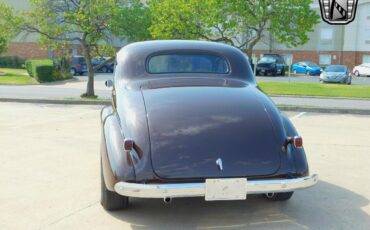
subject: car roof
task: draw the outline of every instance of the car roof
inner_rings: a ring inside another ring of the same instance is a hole
[[[153,56],[157,55],[183,53],[193,54],[196,53],[215,55],[225,58],[229,63],[231,70],[227,77],[246,79],[244,80],[256,83],[251,68],[245,54],[238,49],[229,45],[214,42],[187,40],[159,40],[155,41],[148,41],[132,43],[122,48],[117,54],[117,62],[118,72],[122,71],[118,77],[129,79],[148,77],[151,75],[146,70],[147,61]]]
[[[266,53],[262,55],[265,56],[281,56],[283,55],[271,53]]]
[[[151,53],[161,52],[166,51],[183,50],[206,51],[211,51],[213,50],[220,53],[224,51],[228,51],[232,50],[234,51],[241,52],[234,47],[224,44],[220,43],[203,41],[185,40],[157,40],[155,41],[150,41],[138,42],[130,44],[122,48],[117,54],[117,61],[119,62],[123,60],[125,55],[128,51],[135,51],[135,53],[140,54],[145,56]]]

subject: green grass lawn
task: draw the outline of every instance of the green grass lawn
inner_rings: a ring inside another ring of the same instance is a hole
[[[258,85],[264,92],[270,95],[287,95],[310,96],[338,97],[359,98],[370,98],[370,86],[351,85],[329,84],[307,83],[297,83],[275,82],[259,82]]]
[[[0,68],[0,84],[10,84],[19,85],[32,84],[36,84],[37,82],[36,80],[28,76],[26,70],[22,69],[10,69]]]

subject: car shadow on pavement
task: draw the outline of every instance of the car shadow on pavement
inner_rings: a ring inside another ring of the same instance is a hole
[[[171,204],[167,205],[158,199],[131,199],[131,205],[128,210],[116,212],[108,212],[114,217],[123,221],[131,224],[132,229],[142,230],[143,229],[244,229],[248,228],[257,229],[367,229],[370,224],[370,215],[361,209],[369,204],[369,200],[365,197],[348,190],[326,182],[321,181],[315,187],[308,189],[295,192],[291,200],[284,202],[276,202],[268,201],[263,195],[250,195],[246,201],[233,201],[207,202],[202,198],[188,198],[174,199]]]

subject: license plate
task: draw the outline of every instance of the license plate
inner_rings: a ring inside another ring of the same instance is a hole
[[[247,189],[247,179],[245,178],[235,178],[231,179],[206,179],[205,188],[205,201],[227,200],[244,200],[246,199]]]

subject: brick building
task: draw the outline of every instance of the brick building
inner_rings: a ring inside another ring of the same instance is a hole
[[[359,0],[356,18],[351,24],[335,26],[327,24],[323,21],[316,25],[313,32],[309,34],[310,39],[308,43],[299,47],[289,48],[275,41],[273,37],[267,32],[261,41],[256,45],[254,54],[258,56],[263,53],[273,52],[282,54],[286,57],[293,58],[293,62],[302,61],[312,61],[320,65],[337,64],[343,64],[347,65],[351,68],[356,65],[366,62],[370,62],[370,0]],[[14,38],[10,46],[6,55],[12,55],[29,58],[41,58],[54,55],[46,49],[40,48],[37,44],[37,36],[21,34]],[[29,4],[28,0],[1,0],[13,6],[17,9],[25,9],[29,8]],[[315,0],[311,7],[320,14],[320,7],[317,1]],[[78,48],[71,48],[72,52],[76,54],[79,53]],[[125,44],[118,41],[116,46],[121,46]]]
[[[308,43],[299,47],[289,48],[277,42],[267,33],[261,41],[255,46],[255,55],[258,56],[263,53],[272,52],[282,54],[286,57],[293,58],[293,62],[304,61],[302,60],[311,61],[323,66],[331,64],[343,64],[347,65],[351,68],[365,62],[370,64],[370,0],[359,0],[358,3],[356,18],[353,22],[347,25],[330,25],[323,21],[316,25],[313,32],[309,34],[310,39]],[[320,15],[320,7],[317,0],[315,0],[311,7]]]

